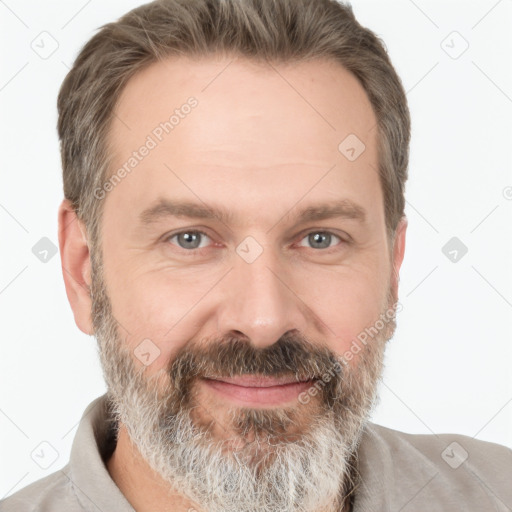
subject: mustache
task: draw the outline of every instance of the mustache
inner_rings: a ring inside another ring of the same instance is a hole
[[[230,336],[217,340],[185,345],[177,353],[167,369],[174,392],[181,396],[181,401],[186,400],[194,380],[202,378],[218,378],[251,375],[274,377],[292,377],[299,381],[325,381],[322,388],[325,401],[330,404],[334,400],[343,379],[344,367],[339,358],[327,347],[310,342],[302,336],[287,332],[274,344],[261,348],[253,346],[247,338]],[[328,374],[328,379],[323,377]]]

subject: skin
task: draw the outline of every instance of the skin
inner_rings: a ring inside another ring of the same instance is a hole
[[[105,198],[102,226],[102,249],[107,287],[124,340],[132,350],[147,337],[160,349],[160,356],[146,368],[147,376],[166,366],[180,348],[191,341],[239,330],[257,347],[269,346],[292,328],[328,346],[334,353],[342,355],[361,331],[376,322],[390,286],[398,297],[398,275],[405,251],[406,218],[399,223],[392,248],[386,234],[383,197],[378,174],[376,118],[362,86],[354,76],[334,61],[318,60],[293,65],[253,63],[242,58],[222,57],[197,60],[175,58],[150,66],[130,79],[119,100],[109,138],[115,155],[113,170],[120,168],[153,130],[192,95],[199,103]],[[112,478],[137,511],[185,511],[194,505],[183,497],[171,493],[131,446],[125,430],[121,429],[116,450],[107,465]],[[90,259],[85,228],[76,218],[68,200],[63,201],[59,210],[59,239],[66,290],[78,328],[91,335]],[[141,226],[138,215],[161,197],[223,206],[235,216],[229,224],[214,220],[166,217],[148,226]],[[341,217],[296,225],[297,211],[312,204],[349,198],[366,210],[365,222]],[[230,401],[198,382],[197,397],[225,425]],[[365,143],[365,150],[353,163],[340,153],[337,146],[351,132]],[[264,249],[261,255],[250,265],[236,253],[236,247],[249,235]],[[168,238],[182,229],[205,231],[200,250],[180,247],[178,237]],[[316,248],[307,235],[327,231],[334,235],[328,249]],[[356,354],[349,364],[358,364]]]

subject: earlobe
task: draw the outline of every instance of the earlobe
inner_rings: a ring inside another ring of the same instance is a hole
[[[392,260],[393,270],[392,284],[394,295],[394,297],[398,297],[399,273],[404,258],[406,241],[406,232],[408,224],[407,219],[404,214],[398,225],[395,234],[393,248],[393,262]]]
[[[94,333],[91,316],[91,308],[92,304],[90,294],[91,276],[89,247],[86,235],[85,226],[78,218],[69,200],[65,199],[60,205],[58,213],[59,246],[60,250],[62,270],[67,296],[74,314],[75,321],[80,330],[86,334],[92,335]]]

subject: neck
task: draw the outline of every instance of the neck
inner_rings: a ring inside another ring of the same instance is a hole
[[[111,477],[122,493],[134,509],[138,512],[203,512],[198,505],[172,490],[171,486],[156,473],[141,456],[137,449],[133,445],[124,426],[120,426],[116,447],[112,455],[106,462],[107,469]],[[351,512],[351,506],[348,502],[341,512]],[[317,512],[325,512],[320,510]]]

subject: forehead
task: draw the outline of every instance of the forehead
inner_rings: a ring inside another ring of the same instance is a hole
[[[171,57],[164,61],[152,64],[129,80],[116,104],[116,116],[113,121],[111,134],[114,141],[138,143],[138,132],[150,133],[160,121],[165,121],[191,97],[198,98],[198,107],[187,123],[180,123],[180,130],[174,130],[184,134],[193,129],[200,142],[234,141],[248,143],[247,136],[251,134],[262,135],[261,128],[269,135],[279,135],[278,142],[288,140],[295,153],[295,145],[302,137],[327,136],[326,144],[355,132],[366,144],[375,134],[376,119],[366,94],[356,77],[338,63],[331,60],[318,59],[305,62],[273,63],[257,62],[234,56],[230,57],[213,56],[193,59],[182,57]],[[199,127],[215,115],[215,130],[206,134]],[[264,143],[267,137],[251,141],[253,146]],[[238,126],[242,132],[231,131]]]
[[[255,209],[267,207],[286,193],[294,202],[306,194],[331,197],[360,196],[370,207],[379,208],[380,188],[377,172],[376,118],[365,92],[355,76],[333,60],[319,60],[282,64],[256,62],[238,57],[217,56],[198,59],[175,57],[151,65],[130,79],[117,103],[109,137],[114,157],[112,173],[124,166],[127,175],[109,195],[108,203],[119,208],[125,204],[145,206],[166,192],[170,195],[180,189],[180,195],[193,199],[221,198],[229,210],[231,197],[252,198]],[[353,147],[357,153],[365,149],[357,159],[349,158]],[[140,157],[142,146],[149,147],[144,156]],[[239,206],[250,205],[242,201]]]

